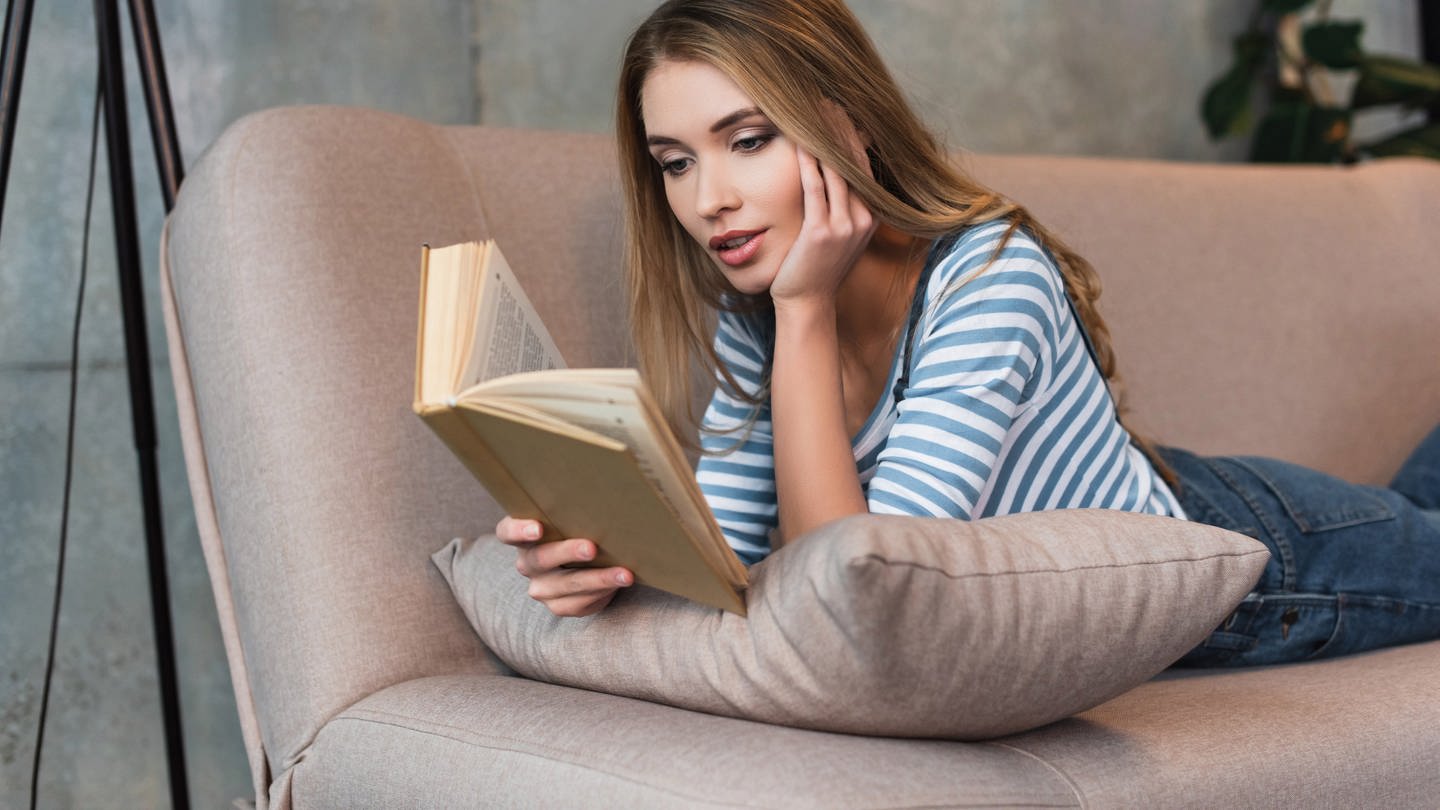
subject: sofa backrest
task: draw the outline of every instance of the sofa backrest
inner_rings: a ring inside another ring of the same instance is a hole
[[[360,108],[298,107],[259,113],[235,123],[192,169],[166,230],[167,323],[189,473],[259,795],[300,756],[325,721],[356,700],[390,684],[434,673],[497,672],[427,557],[452,537],[487,533],[500,515],[482,490],[411,412],[419,247],[495,236],[573,366],[623,364],[627,358],[620,273],[621,221],[611,141],[603,136],[437,126]],[[1352,169],[1225,167],[1068,158],[974,157],[967,162],[978,177],[1024,203],[1097,265],[1108,288],[1101,309],[1108,315],[1139,423],[1157,438],[1201,450],[1269,453],[1367,480],[1382,480],[1440,413],[1440,235],[1424,221],[1440,197],[1440,167],[1402,160]]]

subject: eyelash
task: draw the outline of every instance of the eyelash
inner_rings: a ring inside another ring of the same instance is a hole
[[[745,136],[734,141],[731,147],[745,154],[754,154],[763,149],[776,137],[775,133],[765,132]],[[693,159],[688,157],[684,157],[660,163],[661,172],[668,176],[676,177],[684,173]],[[742,144],[754,144],[747,147]]]

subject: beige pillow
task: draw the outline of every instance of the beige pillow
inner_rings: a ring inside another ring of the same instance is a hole
[[[820,730],[888,736],[981,739],[1034,728],[1103,702],[1154,676],[1206,637],[1256,582],[1269,556],[1262,544],[1236,533],[1169,518],[1094,509],[1023,514],[975,521],[861,515],[828,524],[752,567],[747,619],[640,586],[622,592],[606,610],[587,619],[557,618],[527,595],[527,581],[514,570],[515,551],[492,538],[454,540],[433,557],[483,641],[516,672],[535,679],[654,701],[698,711]]]

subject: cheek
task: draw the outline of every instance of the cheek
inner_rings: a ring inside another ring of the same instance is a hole
[[[798,165],[792,147],[786,145],[782,148],[774,150],[767,160],[757,161],[749,167],[746,198],[753,204],[764,209],[769,226],[784,230],[797,229],[804,216],[803,190],[800,182]]]
[[[670,210],[682,227],[694,238],[698,239],[697,230],[702,224],[694,213],[694,205],[690,203],[690,199],[686,192],[684,182],[666,182],[663,187],[665,198]]]

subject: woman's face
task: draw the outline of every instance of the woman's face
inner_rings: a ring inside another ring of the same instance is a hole
[[[768,290],[782,262],[798,236],[803,219],[803,196],[795,145],[783,136],[742,90],[720,70],[704,62],[666,60],[651,71],[642,88],[641,101],[649,151],[662,168],[667,202],[684,229],[702,246],[731,284],[741,293],[758,294]]]

